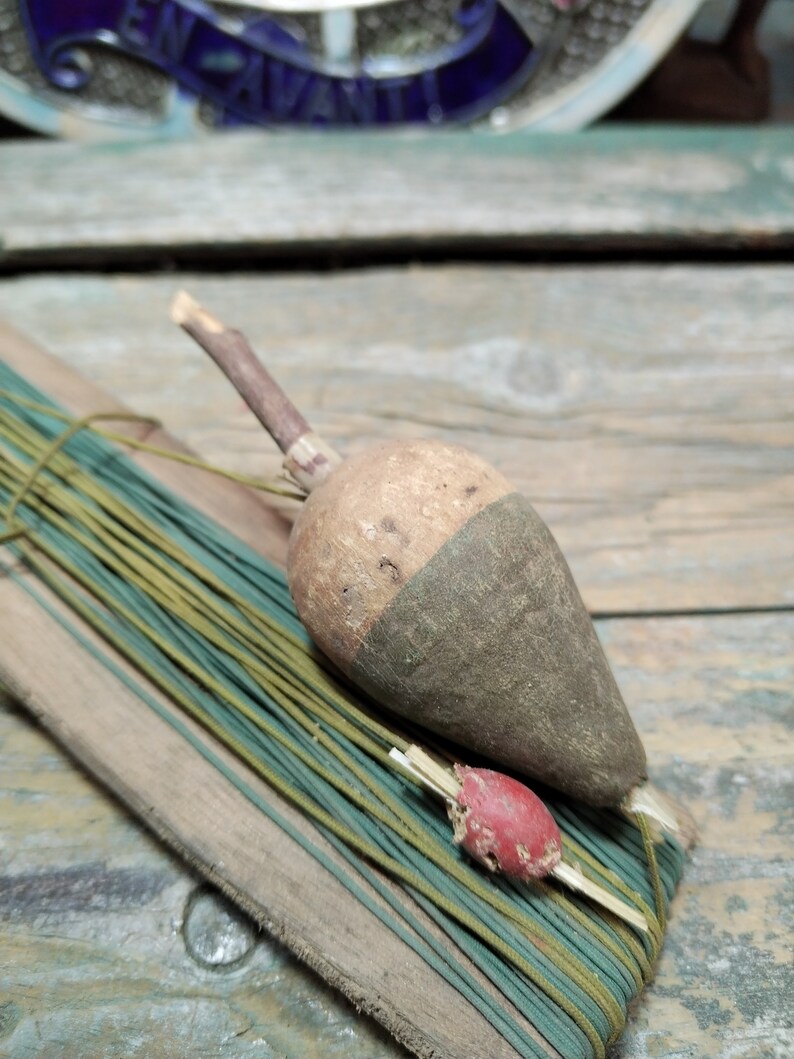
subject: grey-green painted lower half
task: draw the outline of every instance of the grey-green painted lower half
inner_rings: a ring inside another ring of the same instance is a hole
[[[454,535],[401,591],[370,630],[353,663],[350,676],[382,703],[399,714],[484,755],[590,803],[600,805],[616,805],[645,774],[645,754],[566,562],[549,531],[525,497],[513,492],[485,508]]]

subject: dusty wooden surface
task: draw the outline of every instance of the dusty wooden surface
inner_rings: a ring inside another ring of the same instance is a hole
[[[556,249],[707,248],[745,246],[756,250],[794,245],[794,140],[790,128],[669,130],[662,138],[657,130],[604,127],[573,137],[450,133],[427,140],[410,133],[388,137],[286,135],[267,138],[248,132],[181,144],[75,145],[42,141],[3,145],[0,172],[0,265],[13,268],[68,262],[184,260],[192,255],[233,255],[238,261],[324,249],[333,253]]]
[[[690,800],[702,839],[687,868],[656,980],[637,1006],[614,1059],[787,1059],[791,1051],[791,743],[793,646],[794,366],[794,266],[745,264],[736,256],[722,264],[392,269],[327,276],[148,276],[43,275],[0,282],[0,313],[137,409],[159,415],[188,444],[224,464],[264,474],[276,467],[276,455],[219,376],[165,319],[171,291],[184,284],[250,333],[318,427],[350,451],[375,436],[423,433],[460,440],[492,459],[532,496],[567,552],[590,608],[608,616],[597,625],[660,784]],[[566,143],[494,141],[487,160],[476,141],[440,140],[418,166],[408,138],[376,151],[348,142],[335,164],[319,167],[311,150],[242,136],[199,148],[80,149],[46,144],[3,146],[0,164],[0,261],[10,268],[99,260],[139,263],[208,254],[222,234],[217,263],[339,246],[366,251],[578,248],[594,255],[603,247],[680,250],[790,248],[794,229],[792,139],[788,129],[695,131],[664,136],[616,130]],[[228,910],[62,755],[16,706],[4,699],[0,720],[0,1056],[25,1059],[161,1056],[396,1059],[400,1048],[263,935]],[[168,171],[169,183],[146,177]]]
[[[191,1056],[255,1057],[372,1057],[402,1054],[374,1023],[359,1016],[271,938],[257,933],[243,915],[218,899],[66,757],[5,697],[0,708],[2,861],[0,967],[0,1055],[23,1059],[58,1055],[68,1059],[101,1059],[142,1055],[175,1059]]]
[[[432,270],[309,278],[199,277],[188,285],[209,303],[251,331],[315,421],[336,440],[420,431],[459,438],[498,461],[534,496],[570,554],[591,607],[635,611],[780,606],[791,600],[791,362],[791,268],[728,269]],[[198,883],[85,779],[12,707],[2,716],[3,836],[7,929],[3,937],[6,1049],[13,1058],[44,1055],[86,1026],[82,1055],[133,1055],[143,1040],[148,1054],[397,1056],[399,1050],[264,938],[239,963],[210,970],[196,962],[182,932],[186,902]],[[703,837],[687,873],[656,982],[639,1006],[616,1054],[634,1059],[650,1055],[783,1056],[787,1046],[787,787],[792,767],[786,739],[794,661],[791,614],[611,619],[598,626],[660,783],[689,797]],[[267,444],[217,375],[164,319],[172,278],[41,277],[7,281],[0,290],[0,311],[127,401],[162,417],[204,454],[251,471],[273,466]],[[221,930],[234,952],[245,948],[246,926]],[[632,546],[645,557],[631,569]]]

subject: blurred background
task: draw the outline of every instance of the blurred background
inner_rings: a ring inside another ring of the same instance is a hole
[[[465,123],[501,130],[531,128],[570,130],[600,120],[751,121],[790,119],[794,112],[793,11],[791,0],[516,0],[503,5],[492,0],[362,0],[346,5],[340,0],[259,0],[246,6],[226,0],[210,3],[99,2],[74,5],[6,0],[0,2],[0,112],[4,137],[35,131],[78,138],[172,137],[249,124],[271,126],[447,125]]]

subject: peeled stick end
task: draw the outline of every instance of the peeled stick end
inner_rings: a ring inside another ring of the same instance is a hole
[[[191,325],[199,325],[206,330],[212,333],[219,334],[225,330],[224,325],[215,317],[205,309],[190,295],[185,290],[180,290],[173,298],[170,309],[171,320],[179,326],[185,328]]]

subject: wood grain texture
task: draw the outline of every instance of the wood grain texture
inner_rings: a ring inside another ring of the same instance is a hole
[[[423,268],[295,277],[179,277],[207,306],[242,328],[314,426],[341,452],[358,451],[377,438],[426,436],[461,442],[490,461],[528,495],[559,541],[590,610],[607,613],[784,606],[794,603],[794,550],[790,544],[794,504],[794,269],[788,266],[627,268]],[[111,392],[122,394],[137,409],[161,417],[194,449],[221,464],[256,474],[275,474],[280,462],[274,446],[214,365],[168,321],[167,306],[178,282],[169,277],[45,276],[7,280],[0,288],[0,312]]]
[[[8,268],[38,267],[59,262],[134,261],[232,253],[239,259],[318,250],[416,253],[418,239],[424,251],[487,249],[532,251],[556,249],[731,248],[767,249],[794,245],[794,143],[789,129],[623,129],[609,126],[581,135],[493,135],[470,133],[324,136],[305,134],[267,137],[251,132],[190,142],[83,146],[35,141],[4,145],[0,174],[0,263]]]
[[[364,1011],[375,1015],[401,1043],[423,1059],[431,1059],[439,1053],[452,1059],[467,1059],[471,1051],[499,1059],[514,1059],[516,1052],[466,1000],[347,890],[333,874],[234,787],[228,779],[94,657],[76,649],[70,634],[26,592],[18,579],[0,575],[0,613],[3,617],[0,645],[0,679],[68,751],[143,820],[147,826]],[[0,334],[0,353],[10,365],[40,385],[46,379],[49,393],[74,411],[68,394],[77,394],[78,405],[97,396],[81,393],[80,380],[7,330]],[[251,786],[259,796],[338,866],[345,863],[320,833],[199,727],[190,725],[206,744]],[[221,505],[229,485],[209,477],[202,485],[202,505]],[[231,530],[259,515],[228,506],[223,522]],[[194,488],[186,478],[172,484],[177,494],[192,499]],[[40,593],[59,614],[66,608],[43,586]],[[70,620],[93,643],[100,641],[68,611]],[[412,908],[432,934],[441,935],[417,906]],[[145,680],[138,678],[165,706],[165,700]],[[386,903],[365,883],[377,905]],[[399,900],[412,904],[406,894],[395,888]]]
[[[398,1059],[401,1051],[292,962],[274,941],[263,935],[239,962],[209,968],[196,961],[185,943],[186,901],[199,882],[73,766],[22,713],[7,705],[0,712],[0,840],[4,852],[0,874],[0,1054],[15,1059],[39,1059],[54,1054],[83,1059],[132,1056],[303,1059],[342,1055],[357,1059]],[[791,922],[791,688],[794,682],[793,615],[735,616],[600,621],[597,627],[647,745],[654,780],[686,797],[702,832],[677,898],[657,977],[635,1008],[622,1042],[612,1051],[613,1059],[646,1059],[650,1056],[718,1057],[722,1059],[787,1059],[792,1030],[788,1000],[794,985],[788,951]]]
[[[646,745],[653,779],[688,802],[701,832],[687,868],[656,979],[642,998],[624,1040],[615,1048],[615,1059],[645,1059],[650,1056],[715,1057],[719,1059],[784,1059],[790,1052],[794,1029],[789,1001],[794,985],[794,971],[788,951],[792,924],[792,743],[794,655],[794,618],[793,614],[606,621],[597,626]]]

